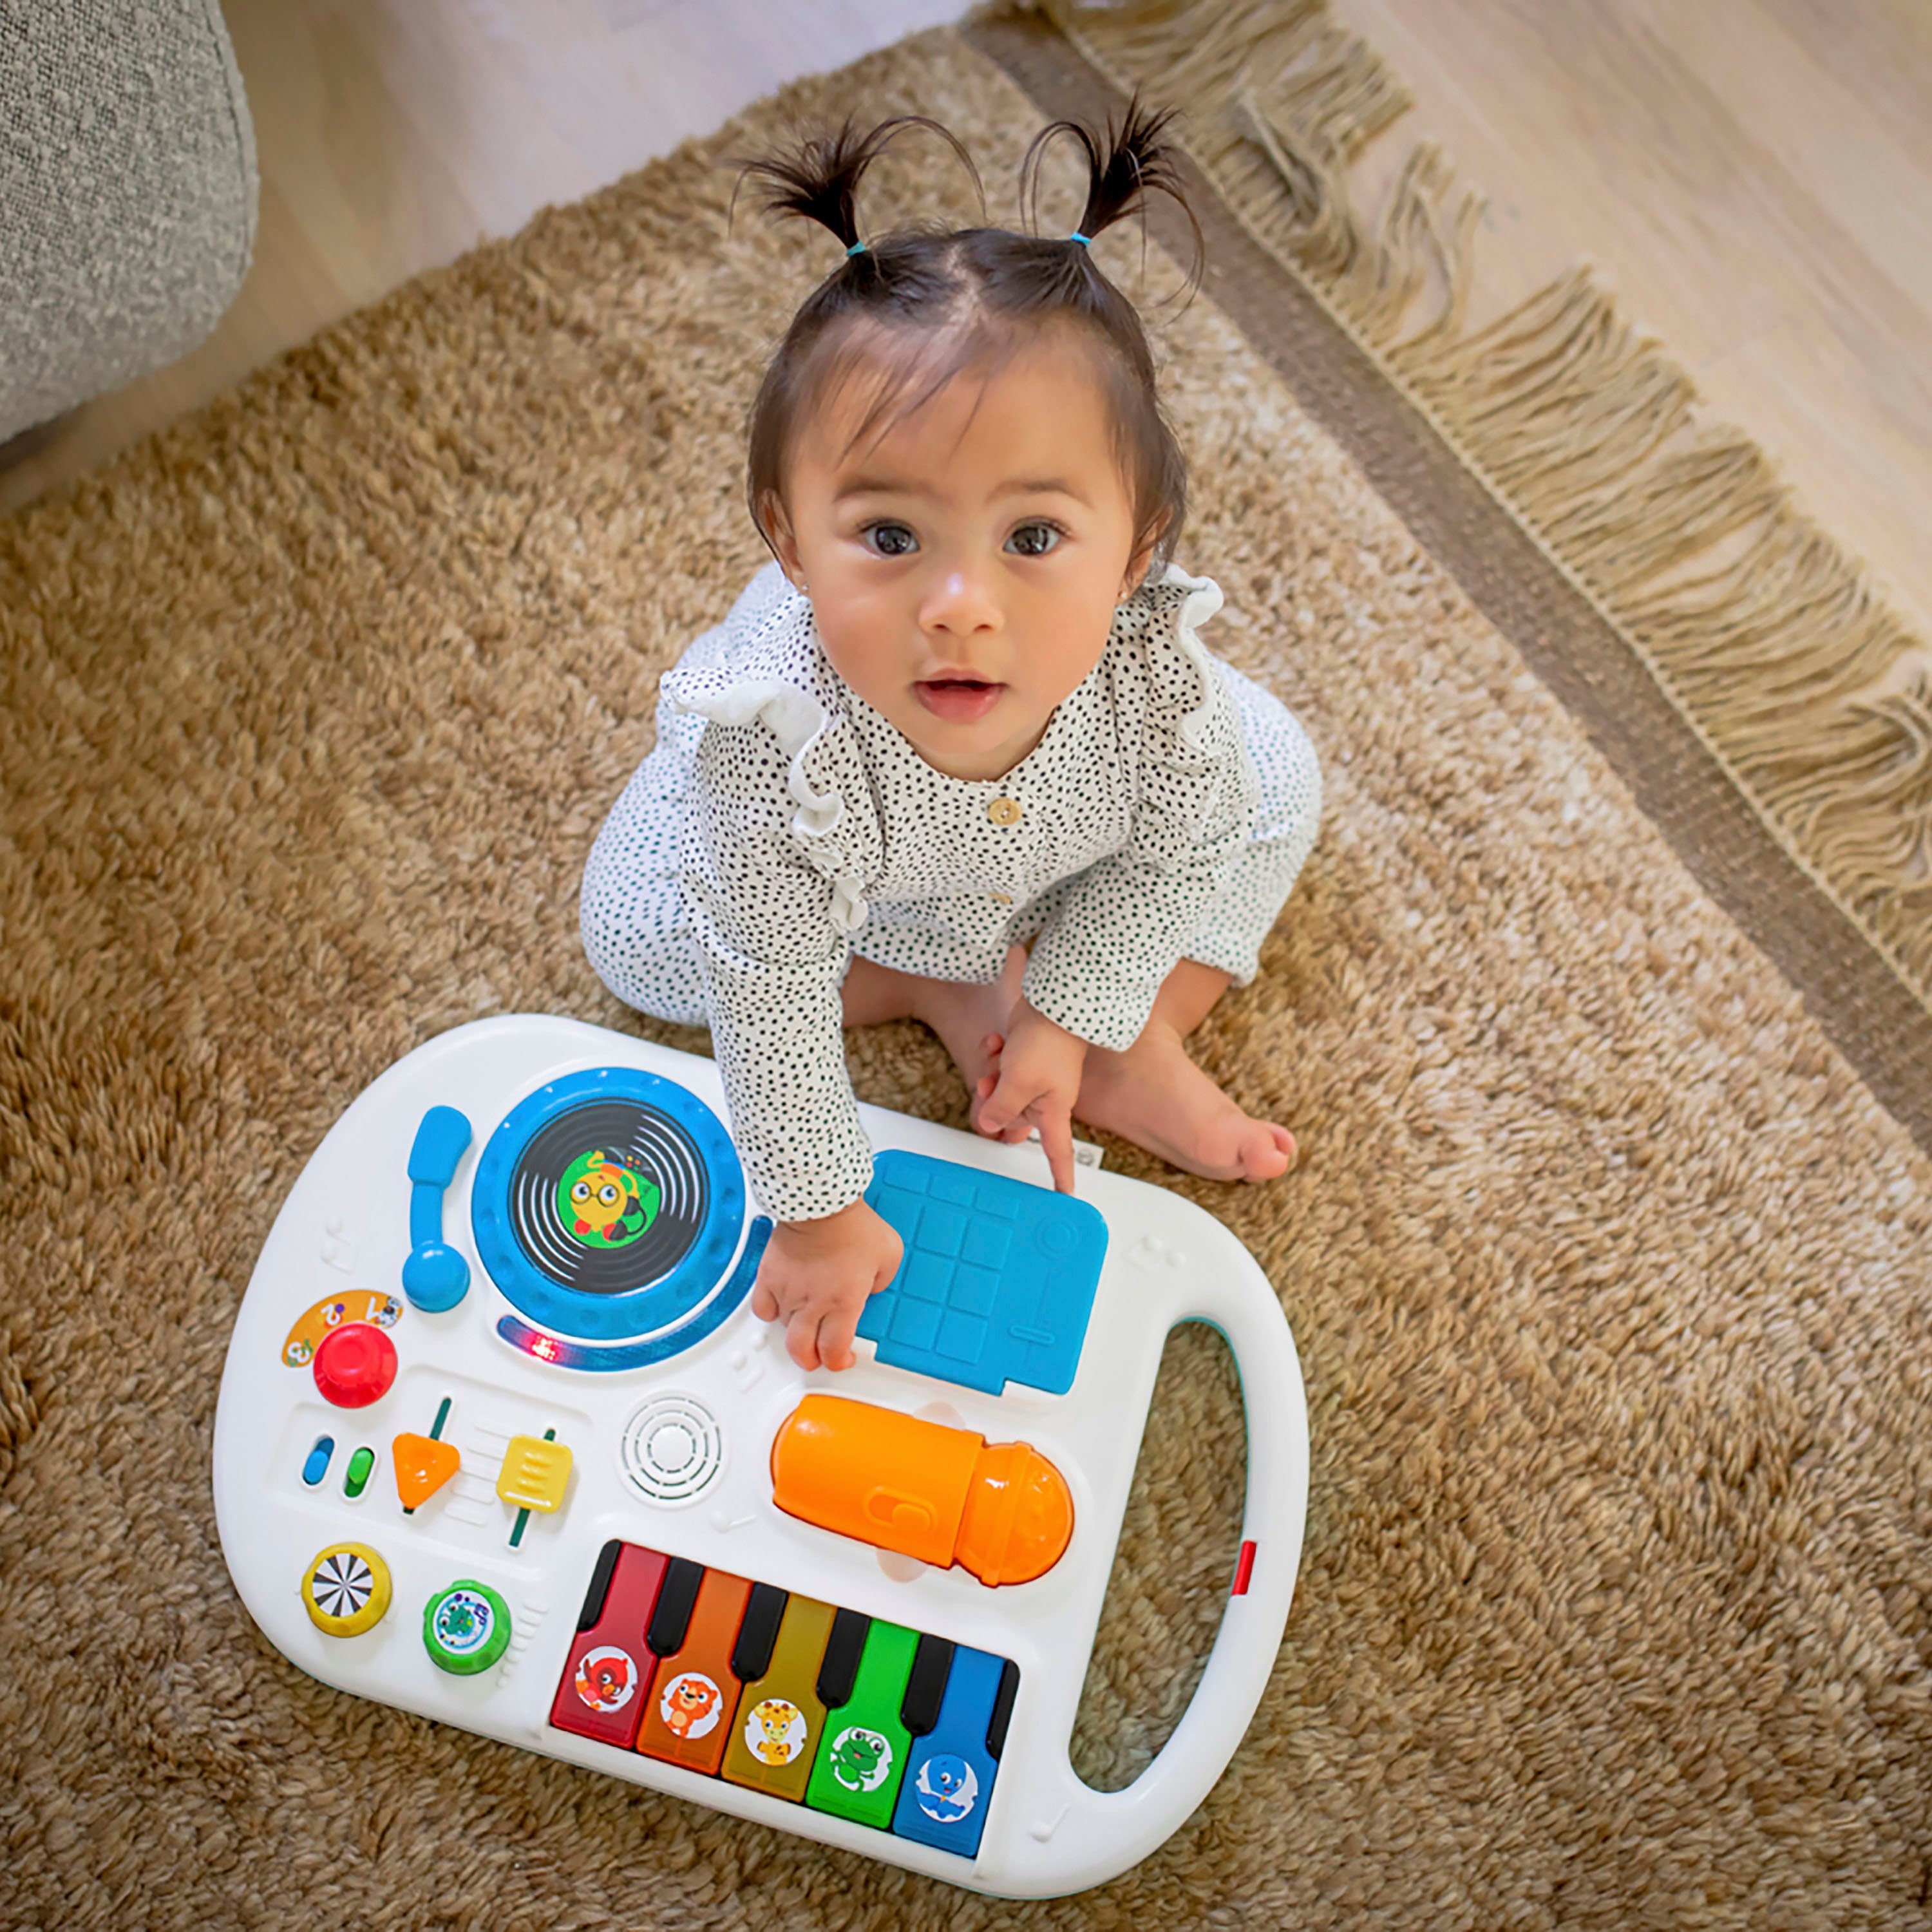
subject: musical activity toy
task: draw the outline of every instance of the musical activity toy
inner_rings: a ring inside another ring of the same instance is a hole
[[[876,1169],[867,1198],[906,1243],[898,1274],[866,1304],[852,1369],[802,1372],[748,1298],[772,1224],[757,1210],[728,1133],[714,1063],[584,1022],[525,1014],[461,1025],[409,1053],[359,1094],[310,1157],[275,1220],[240,1306],[219,1391],[213,1484],[223,1552],[244,1605],[278,1651],[325,1684],[995,1896],[1052,1897],[1102,1882],[1157,1848],[1212,1789],[1250,1721],[1284,1631],[1302,1540],[1309,1455],[1303,1385],[1292,1338],[1274,1292],[1247,1250],[1205,1210],[1156,1186],[1082,1167],[1076,1197],[1052,1191],[1041,1153],[861,1104]],[[1190,1318],[1220,1330],[1240,1371],[1248,1438],[1245,1510],[1220,1628],[1192,1700],[1162,1750],[1125,1790],[1099,1792],[1073,1773],[1068,1748],[1166,1336]]]

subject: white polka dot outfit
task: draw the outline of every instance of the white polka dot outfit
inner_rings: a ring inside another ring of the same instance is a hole
[[[1039,745],[1002,778],[960,780],[934,770],[898,729],[842,680],[822,648],[810,603],[773,561],[758,574],[724,622],[694,641],[660,683],[656,746],[628,783],[596,841],[583,882],[580,928],[591,964],[620,999],[663,1019],[710,1024],[738,1150],[764,1210],[788,1222],[832,1214],[864,1193],[873,1166],[844,1060],[840,988],[853,952],[911,974],[985,983],[997,979],[1010,945],[1037,933],[1022,985],[1036,1009],[1095,1046],[1124,1050],[1141,1034],[1163,980],[1184,956],[1252,981],[1260,946],[1313,844],[1322,802],[1319,763],[1301,725],[1278,700],[1205,650],[1194,632],[1222,603],[1219,586],[1170,566],[1118,605],[1108,642],[1093,671],[1057,708]]]

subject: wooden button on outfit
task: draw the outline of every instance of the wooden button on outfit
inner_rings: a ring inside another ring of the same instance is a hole
[[[1022,817],[1022,808],[1017,802],[1010,798],[999,797],[991,801],[987,806],[987,815],[992,822],[1001,826],[1010,826],[1018,823]]]

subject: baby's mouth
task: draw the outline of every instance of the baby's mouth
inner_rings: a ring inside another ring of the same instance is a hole
[[[950,722],[972,722],[988,714],[1006,688],[1003,683],[953,677],[918,681],[914,688],[923,707],[936,716]]]

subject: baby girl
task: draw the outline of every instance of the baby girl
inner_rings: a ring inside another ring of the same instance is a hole
[[[763,380],[749,421],[748,502],[772,555],[721,624],[692,643],[660,686],[656,742],[596,838],[582,886],[582,936],[595,970],[626,1003],[669,1021],[710,1024],[736,1142],[755,1196],[775,1223],[752,1297],[802,1368],[848,1366],[865,1298],[896,1274],[902,1243],[864,1199],[873,1164],[844,1064],[841,1028],[916,1017],[938,1034],[967,1082],[977,1130],[1010,1142],[1039,1135],[1055,1186],[1072,1190],[1072,1119],[1109,1130],[1197,1174],[1259,1183],[1293,1166],[1293,1135],[1246,1113],[1190,1058],[1184,1042],[1230,985],[1243,985],[1313,842],[1321,808],[1320,767],[1302,727],[1276,699],[1210,652],[1196,636],[1222,593],[1169,562],[1185,514],[1186,464],[1160,409],[1149,347],[1135,309],[1090,257],[1087,242],[1156,188],[1180,199],[1165,124],[1134,102],[1117,135],[1056,122],[1034,141],[1021,175],[1062,128],[1080,140],[1092,176],[1078,230],[1057,239],[986,227],[856,238],[853,190],[886,136],[916,116],[803,144],[796,158],[746,163],[781,184],[767,205],[825,223],[847,255],[800,308]]]

